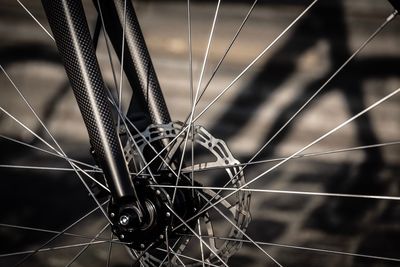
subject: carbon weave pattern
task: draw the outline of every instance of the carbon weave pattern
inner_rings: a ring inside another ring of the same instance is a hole
[[[62,56],[67,73],[86,124],[92,144],[97,153],[104,154],[104,150],[101,140],[102,134],[106,137],[113,136],[115,131],[113,127],[114,123],[110,119],[110,111],[104,91],[104,85],[97,62],[92,60],[90,56],[94,53],[94,49],[91,43],[91,39],[84,38],[88,36],[85,31],[89,32],[86,22],[81,19],[80,12],[81,10],[79,1],[62,1],[64,5],[68,7],[72,16],[69,20],[76,25],[77,33],[72,30],[61,23],[67,19],[64,12],[56,2],[60,1],[49,0],[45,1],[47,6],[51,9],[53,13],[50,17],[53,34],[58,41],[57,46]],[[78,67],[81,63],[78,61],[83,61],[88,68],[86,73],[82,73]],[[105,129],[97,129],[96,124],[96,120],[102,120]],[[117,146],[116,140],[109,139],[112,149]],[[82,49],[81,53],[77,54],[74,45],[78,45]],[[95,99],[96,103],[90,101],[90,95]],[[65,37],[72,36],[72,42]],[[89,90],[83,90],[86,86]]]
[[[122,169],[126,164],[120,164],[116,165],[116,162],[124,162],[124,159],[117,135],[114,122],[111,116],[111,110],[106,96],[104,84],[96,57],[89,30],[85,17],[81,1],[55,0],[42,0],[50,25],[60,53],[63,59],[66,71],[70,81],[87,129],[93,147],[102,167],[114,177],[118,177],[126,171]],[[123,189],[117,184],[117,192],[122,193]]]
[[[137,77],[140,88],[142,88],[143,93],[151,118],[153,124],[163,124],[171,122],[171,120],[164,97],[161,92],[160,85],[153,66],[136,14],[132,5],[131,1],[119,0],[114,0],[116,10],[120,19],[120,24],[125,25],[126,43],[129,53],[133,60],[126,60],[124,64],[132,64],[132,66],[128,66],[128,70],[133,70]],[[125,7],[125,2],[126,4],[126,10]],[[129,71],[127,75],[129,76]]]

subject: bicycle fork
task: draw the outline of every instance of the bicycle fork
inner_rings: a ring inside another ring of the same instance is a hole
[[[191,216],[196,209],[192,207],[195,203],[190,194],[184,190],[179,191],[178,201],[171,203],[170,193],[165,190],[149,187],[151,181],[131,177],[112,115],[103,80],[81,1],[61,0],[42,0],[43,5],[55,40],[88,132],[91,145],[94,151],[95,159],[102,169],[113,200],[108,209],[113,232],[122,240],[129,243],[130,247],[141,250],[158,242],[162,242],[166,229],[170,229],[174,220],[169,212],[170,206],[179,206],[181,216],[187,215]],[[124,61],[124,70],[133,91],[133,98],[130,104],[127,117],[138,118],[132,122],[140,132],[151,124],[165,124],[171,121],[136,15],[132,3],[124,0],[93,0],[103,22],[107,22],[105,28],[117,53],[120,57],[120,61]],[[167,181],[171,180],[167,174],[162,173],[158,179]],[[164,143],[154,144],[163,148],[168,141],[163,139]],[[153,153],[144,156],[145,160],[152,159]],[[179,157],[180,152],[178,150],[175,154]],[[125,50],[120,47],[125,44]],[[107,12],[100,13],[102,9]]]
[[[43,5],[59,51],[89,135],[90,140],[96,159],[102,168],[114,202],[120,202],[126,199],[131,199],[135,197],[132,181],[123,154],[122,145],[119,140],[108,102],[105,86],[96,57],[95,51],[81,1],[51,0],[42,0]],[[168,123],[170,119],[145,43],[131,3],[126,0],[124,14],[120,14],[123,1],[102,1],[102,5],[107,3],[109,11],[113,7],[114,23],[108,22],[115,28],[107,30],[114,35],[111,39],[115,48],[120,47],[121,41],[113,41],[121,38],[121,16],[129,18],[129,26],[126,32],[127,40],[135,40],[135,44],[128,42],[125,54],[120,57],[126,58],[125,71],[129,73],[128,78],[134,90],[134,95],[147,100],[141,102],[150,103],[146,108],[141,107],[142,113],[148,113],[151,117],[140,128],[146,127],[151,123]],[[150,80],[150,87],[146,84],[146,80]],[[117,24],[119,36],[115,32]],[[130,105],[135,108],[137,102]],[[110,20],[109,15],[104,18]],[[136,58],[138,53],[141,58]]]

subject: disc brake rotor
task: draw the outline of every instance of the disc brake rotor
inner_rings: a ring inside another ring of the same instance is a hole
[[[165,264],[193,266],[202,266],[204,261],[209,265],[221,266],[221,259],[225,262],[235,253],[239,250],[242,244],[240,241],[251,219],[249,209],[251,192],[240,190],[223,200],[224,196],[228,194],[225,190],[211,190],[216,187],[226,187],[234,190],[245,184],[245,177],[239,166],[240,162],[233,157],[225,142],[212,136],[207,130],[200,126],[196,126],[188,133],[180,133],[186,126],[179,122],[173,122],[168,124],[158,125],[151,125],[143,132],[128,139],[124,151],[131,172],[138,173],[147,165],[142,159],[142,155],[147,155],[147,159],[152,159],[156,154],[154,150],[160,151],[160,143],[166,144],[174,140],[166,153],[161,154],[164,160],[154,160],[157,164],[157,171],[144,170],[133,179],[149,180],[155,186],[169,186],[168,205],[175,207],[171,202],[172,191],[191,190],[193,197],[199,199],[202,204],[196,211],[206,209],[212,203],[219,202],[215,207],[211,208],[192,219],[189,229],[181,222],[182,218],[175,218],[175,224],[167,226],[171,229],[168,249],[165,241],[157,243],[157,247],[151,247],[145,251],[140,260],[141,264],[145,266],[159,266]],[[184,153],[185,164],[181,169],[178,182],[176,173],[178,173],[180,162],[179,154]],[[140,251],[131,250],[134,256],[141,255]],[[170,180],[166,182],[164,173],[169,173]],[[166,251],[170,251],[171,256],[167,257]],[[190,189],[193,184],[197,189]],[[207,171],[208,167],[214,171]],[[179,209],[174,211],[180,213]],[[154,162],[151,166],[154,169]],[[175,185],[179,186],[175,190]]]

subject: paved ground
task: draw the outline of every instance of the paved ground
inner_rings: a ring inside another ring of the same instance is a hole
[[[246,74],[197,122],[210,130],[213,135],[226,141],[235,156],[242,162],[247,161],[329,77],[337,68],[384,20],[391,11],[389,3],[372,1],[334,1],[327,7],[319,4]],[[278,244],[395,258],[400,258],[400,206],[397,201],[356,199],[282,194],[253,193],[251,209],[252,219],[247,232],[255,240]],[[4,1],[0,9],[0,61],[17,85],[29,99],[71,157],[90,162],[85,130],[71,92],[65,84],[65,78],[51,41],[16,2]],[[290,155],[400,86],[400,21],[398,17],[331,83],[291,125],[257,159],[267,159]],[[252,188],[373,195],[400,196],[399,146],[393,145],[380,148],[292,160],[255,183]],[[14,171],[2,168],[0,175],[0,223],[4,223],[60,230],[92,207],[83,188],[72,175],[64,172]],[[138,6],[138,11],[158,75],[174,119],[183,120],[190,109],[189,93],[185,4],[172,1],[156,3],[142,1]],[[304,8],[307,1],[288,1],[278,4],[273,1],[261,1],[199,104],[199,111],[236,77]],[[316,152],[399,140],[400,120],[399,96],[395,96],[379,107],[305,152]],[[400,266],[399,262],[341,255],[272,245],[263,247],[284,267],[354,266]],[[219,60],[249,7],[249,3],[223,2],[204,78],[208,78]],[[193,6],[193,46],[195,82],[200,71],[215,3],[197,1]],[[39,152],[35,152],[1,139],[0,163],[65,166],[63,162]],[[0,254],[31,249],[52,236],[4,228],[0,229]],[[15,91],[4,75],[0,75],[0,105],[37,132],[41,130],[30,112],[16,96]],[[276,266],[252,245],[245,245],[229,262],[230,266]],[[44,253],[28,262],[25,266],[63,266],[77,253],[78,248],[51,254]],[[5,115],[0,114],[1,134],[39,145],[29,133],[23,131]],[[107,256],[107,246],[99,245],[87,252],[75,266],[103,264]],[[75,231],[92,236],[101,228],[103,221],[92,218]],[[107,82],[112,85],[112,75],[107,64],[108,58],[103,41],[98,52]],[[28,7],[47,27],[38,1],[25,1]],[[248,180],[268,169],[273,163],[248,168],[246,174]],[[115,266],[126,266],[126,253],[114,247]],[[0,266],[7,266],[19,258],[0,258]],[[62,239],[57,245],[87,241],[83,240]],[[129,101],[129,88],[124,91],[124,98]]]

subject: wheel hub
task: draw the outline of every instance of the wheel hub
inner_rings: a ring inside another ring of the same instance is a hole
[[[109,208],[110,217],[113,223],[112,230],[115,235],[122,241],[128,243],[128,246],[137,250],[143,250],[152,244],[155,245],[164,241],[166,234],[171,238],[177,238],[178,231],[170,231],[181,223],[174,215],[175,212],[180,218],[185,220],[192,219],[188,224],[194,227],[196,220],[195,212],[200,209],[200,201],[196,198],[192,197],[192,190],[184,189],[180,189],[176,190],[174,202],[172,205],[174,191],[171,187],[165,188],[156,186],[147,179],[140,177],[135,177],[135,187],[139,200],[137,201],[132,201],[122,204],[111,204]],[[161,179],[165,182],[159,186],[170,186],[174,185],[170,174],[163,174]],[[182,178],[179,186],[188,186]],[[179,234],[187,232],[187,228],[181,228]]]

